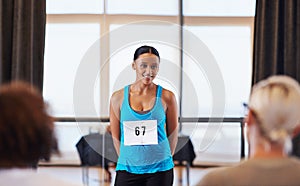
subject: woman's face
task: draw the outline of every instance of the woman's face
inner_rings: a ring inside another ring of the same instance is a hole
[[[141,55],[133,62],[132,66],[135,71],[136,69],[136,80],[140,80],[145,84],[150,84],[156,76],[158,72],[159,68],[159,59],[156,55],[149,53],[145,53]]]

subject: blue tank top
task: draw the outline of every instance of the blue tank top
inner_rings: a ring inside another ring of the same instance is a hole
[[[141,114],[135,111],[130,107],[129,100],[129,85],[124,88],[124,97],[121,109],[120,116],[120,134],[121,138],[120,145],[120,153],[117,164],[116,170],[124,170],[128,172],[137,174],[152,173],[173,169],[174,165],[168,140],[165,127],[166,117],[163,106],[161,101],[162,87],[157,84],[156,100],[154,105],[152,109],[148,112],[144,114]],[[157,120],[157,128],[158,144],[152,145],[124,145],[124,121],[138,121],[140,120]]]

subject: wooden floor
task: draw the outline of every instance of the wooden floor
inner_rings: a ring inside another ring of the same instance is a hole
[[[60,178],[61,179],[71,182],[81,184],[83,184],[82,179],[82,168],[80,167],[44,167],[42,166],[38,168],[39,173],[40,172],[46,173]],[[104,179],[104,170],[103,172],[101,168],[89,168],[89,174],[88,172],[89,178],[89,186],[113,186],[114,182],[115,174],[114,168],[110,168],[110,170],[112,174],[112,181],[110,182],[105,182]],[[176,166],[174,170],[174,186],[187,186],[187,180],[186,167],[184,166]],[[196,185],[202,177],[209,169],[210,168],[204,168],[190,167],[189,172],[190,176],[190,184],[188,185],[192,186]]]

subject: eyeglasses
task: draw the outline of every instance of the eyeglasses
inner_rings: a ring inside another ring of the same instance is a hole
[[[250,107],[249,106],[247,103],[243,103],[243,106],[245,110],[245,114],[246,112],[245,116],[247,116],[249,112],[250,111],[253,117],[254,119],[255,117],[256,122],[258,125],[262,134],[265,135],[265,132],[262,128],[262,123],[258,113],[255,109],[253,109]]]
[[[243,108],[243,115],[246,116],[247,116],[249,111],[249,107],[247,103],[243,102],[242,104]]]

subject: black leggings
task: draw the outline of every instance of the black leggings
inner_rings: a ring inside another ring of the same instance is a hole
[[[172,186],[173,184],[173,180],[174,176],[173,169],[168,170],[160,172],[153,173],[137,174],[130,173],[126,171],[117,171],[116,173],[115,186]]]

